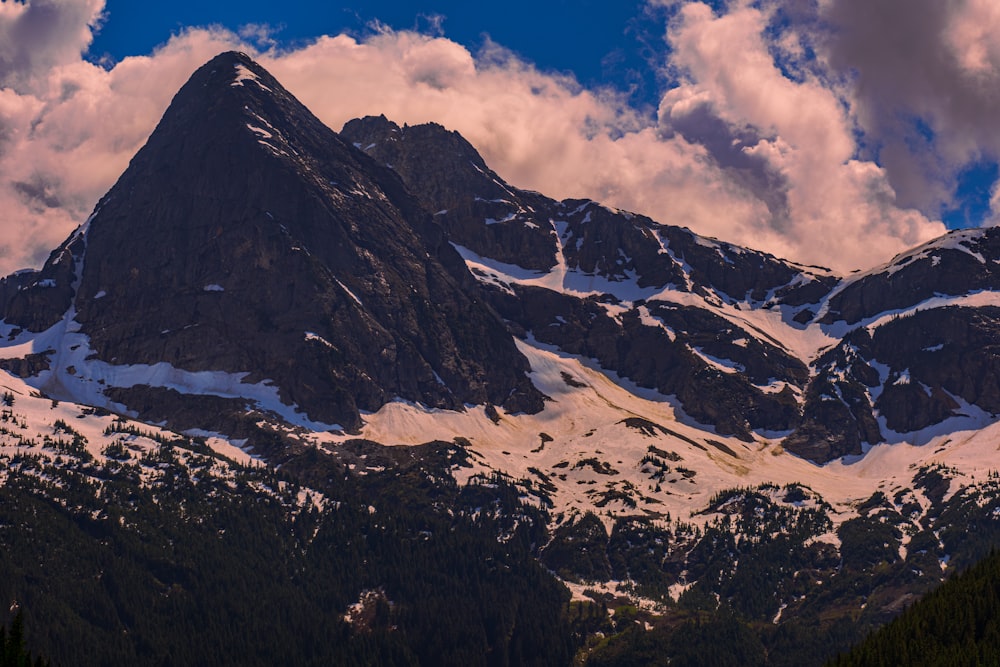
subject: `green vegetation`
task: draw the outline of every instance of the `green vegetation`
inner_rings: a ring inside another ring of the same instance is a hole
[[[796,667],[822,665],[892,619],[921,596],[937,587],[946,574],[945,563],[974,563],[1000,542],[1000,485],[995,475],[946,498],[947,469],[918,470],[914,489],[902,489],[890,498],[880,491],[858,506],[859,516],[841,523],[831,544],[830,509],[803,485],[729,489],[715,495],[704,512],[710,518],[703,530],[666,517],[658,521],[636,517],[616,521],[607,544],[613,579],[630,581],[627,591],[662,601],[658,614],[641,614],[636,624],[618,625],[599,641],[590,641],[581,656],[587,665],[760,665]],[[998,575],[981,612],[956,614],[962,628],[945,630],[976,646],[975,652],[942,662],[923,663],[918,652],[912,662],[894,662],[897,648],[885,648],[883,662],[843,662],[839,665],[924,664],[1000,664],[979,640],[994,635]],[[915,492],[930,501],[931,511],[920,517]],[[665,596],[677,584],[683,592],[675,604]],[[969,586],[971,596],[985,585],[980,581]],[[613,607],[610,595],[601,600]],[[938,620],[916,622],[932,625]]]
[[[831,667],[933,667],[1000,665],[1000,553],[993,552],[980,563],[950,580],[915,604],[893,622],[875,632],[859,646],[829,663]]]
[[[52,465],[42,456],[0,457],[0,471],[9,476],[0,489],[0,598],[21,605],[28,649],[61,665],[131,664],[304,665],[439,665],[568,664],[575,649],[574,624],[568,615],[568,592],[535,561],[533,551],[544,534],[542,513],[520,502],[520,492],[499,478],[462,490],[442,479],[440,456],[430,451],[422,464],[400,465],[378,474],[354,475],[345,469],[327,478],[322,497],[306,497],[293,479],[264,468],[220,468],[217,459],[163,444],[157,452],[99,463],[60,452],[64,465]]]
[[[57,665],[121,664],[556,665],[821,665],[895,617],[954,570],[975,562],[1000,542],[1000,479],[993,475],[966,488],[952,489],[951,471],[939,467],[916,470],[912,486],[877,493],[856,507],[858,515],[833,528],[831,508],[809,488],[798,484],[729,489],[715,494],[694,524],[642,503],[628,516],[583,513],[559,518],[549,532],[551,476],[533,467],[524,481],[499,473],[474,475],[467,486],[457,487],[448,471],[469,462],[468,442],[389,448],[358,439],[339,446],[337,460],[314,447],[300,447],[280,468],[242,467],[215,455],[204,441],[157,436],[123,420],[112,422],[98,448],[61,419],[47,432],[29,436],[13,413],[0,418],[0,434],[13,445],[0,454],[0,600],[16,602],[24,616],[0,612],[0,623],[17,629],[20,655],[44,656]],[[975,645],[995,632],[971,610],[962,644]],[[650,450],[640,464],[652,473],[678,468],[670,452]],[[553,574],[584,585],[591,602],[573,601]],[[620,493],[643,499],[637,488],[607,484],[593,495]],[[625,596],[640,596],[649,602],[639,606]],[[254,446],[270,447],[260,436]]]
[[[18,610],[10,624],[10,628],[0,626],[0,667],[48,667],[49,663],[41,657],[32,659],[31,653],[25,647],[23,620],[23,614]]]

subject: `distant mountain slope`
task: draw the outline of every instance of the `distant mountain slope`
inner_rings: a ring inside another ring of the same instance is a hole
[[[763,333],[715,313],[723,304],[783,305],[790,309],[823,295],[836,281],[824,271],[810,271],[767,255],[694,235],[689,230],[657,224],[649,218],[607,208],[587,200],[554,201],[539,194],[513,188],[488,168],[474,149],[460,137],[434,124],[401,128],[382,117],[349,121],[341,134],[378,159],[393,167],[436,217],[486,288],[492,304],[519,330],[573,353],[595,358],[606,368],[666,395],[676,396],[689,416],[727,435],[734,434],[750,441],[753,430],[788,431],[799,422],[795,392],[803,388],[808,376],[804,363]]]
[[[955,665],[1000,665],[1000,553],[993,552],[981,562],[947,582],[917,602],[897,619],[874,633],[857,647],[829,663],[830,667],[941,667]]]
[[[347,122],[341,134],[371,155],[392,167],[440,222],[486,290],[490,301],[520,334],[600,362],[601,367],[677,400],[688,419],[745,440],[782,433],[784,448],[819,463],[862,452],[865,446],[898,439],[932,428],[943,429],[985,425],[1000,411],[999,359],[992,343],[1000,334],[988,308],[1000,304],[996,267],[1000,265],[1000,229],[955,232],[898,257],[885,266],[841,280],[821,269],[800,266],[585,200],[556,201],[509,185],[487,167],[474,148],[455,133],[433,124],[402,128],[381,116]]]

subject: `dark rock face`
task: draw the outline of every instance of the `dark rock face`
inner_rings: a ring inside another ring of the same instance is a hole
[[[884,312],[910,307],[937,295],[961,295],[983,290],[1000,290],[1000,265],[996,260],[1000,259],[1000,227],[986,229],[954,231],[936,240],[901,255],[884,270],[851,282],[843,289],[832,296],[823,322],[830,323],[842,320],[852,324]]]
[[[811,460],[825,462],[843,455],[861,453],[861,443],[881,443],[883,435],[875,416],[883,417],[886,428],[897,433],[910,433],[932,426],[952,417],[969,416],[962,408],[961,401],[994,415],[1000,413],[1000,307],[943,307],[889,320],[869,334],[866,329],[857,329],[813,364],[817,371],[807,390],[802,425],[783,443],[786,449]]]
[[[1000,413],[1000,390],[997,342],[1000,338],[996,307],[942,307],[929,299],[955,297],[1000,289],[1000,228],[954,231],[903,254],[883,268],[843,283],[830,297],[821,324],[861,324],[881,319],[879,326],[855,329],[835,348],[813,363],[816,373],[807,390],[801,426],[783,443],[787,449],[811,460],[825,462],[842,455],[860,453],[862,442],[879,443],[885,436],[876,417],[882,417],[885,430],[903,434],[918,431],[953,417],[970,416],[962,407],[963,402],[991,414]],[[889,314],[916,308],[909,315],[885,317]]]
[[[578,277],[602,278],[611,293],[620,285],[622,293],[667,288],[702,295],[712,303],[747,302],[800,306],[820,300],[838,280],[820,270],[812,271],[762,253],[699,237],[686,229],[658,224],[647,217],[609,208],[588,200],[570,199],[559,202],[511,186],[489,169],[475,150],[458,135],[434,124],[402,128],[381,116],[347,122],[341,133],[359,148],[392,167],[444,227],[450,240],[490,259],[546,273],[559,264]],[[772,342],[734,326],[707,310],[654,301],[622,301],[612,293],[582,298],[541,288],[497,286],[484,276],[486,296],[520,336],[529,333],[538,340],[599,361],[604,369],[615,371],[639,384],[676,397],[690,417],[723,433],[750,439],[753,430],[784,431],[796,427],[800,417],[795,390],[803,388],[809,375],[805,365]],[[717,356],[733,368],[722,371],[708,360]],[[659,319],[672,335],[662,327],[648,326],[649,318]],[[609,313],[608,304],[623,312]],[[778,381],[787,385],[775,391]]]
[[[83,256],[84,241],[82,236],[78,231],[52,253],[41,271],[25,271],[0,279],[0,319],[25,330],[33,332],[41,332],[51,327],[63,318],[73,299],[77,265]]]
[[[78,319],[98,358],[116,365],[166,362],[182,370],[248,373],[245,382],[271,381],[284,403],[297,405],[311,420],[358,427],[361,410],[374,411],[396,396],[441,408],[460,409],[466,403],[502,405],[512,410],[538,411],[542,398],[525,376],[528,366],[495,314],[465,289],[475,282],[432,218],[408,192],[396,174],[362,154],[323,125],[262,68],[242,54],[226,52],[199,69],[176,96],[156,130],[111,191],[102,199],[86,233],[86,258],[75,301]],[[19,318],[19,293],[7,303],[8,322]],[[42,277],[61,270],[60,256],[42,271]]]
[[[870,346],[871,340],[866,331],[861,329],[846,338],[841,344],[821,356],[813,365],[816,371],[806,390],[802,423],[783,443],[784,448],[804,458],[820,463],[827,462],[842,456],[861,454],[863,443],[877,443],[882,441],[882,435],[873,412],[869,396],[870,389],[880,385],[879,373],[864,361],[871,358]]]
[[[488,167],[475,149],[458,132],[450,132],[436,124],[400,127],[383,116],[351,120],[341,131],[342,137],[398,173],[409,188],[445,230],[451,240],[481,255],[529,269],[548,270],[555,265],[556,245],[549,215],[552,201],[538,194],[513,188]]]
[[[634,278],[640,287],[662,287],[675,284],[678,288],[722,293],[736,300],[750,298],[762,302],[779,289],[778,302],[800,305],[817,301],[837,282],[834,277],[785,262],[770,255],[699,237],[685,228],[662,225],[644,216],[612,209],[586,199],[568,199],[561,202],[510,185],[487,166],[480,155],[463,137],[434,123],[401,127],[381,116],[350,120],[340,134],[370,155],[393,168],[446,231],[450,240],[485,257],[539,271],[548,271],[561,259],[567,267],[616,281]]]
[[[687,290],[687,282],[681,263],[664,251],[660,234],[664,228],[648,218],[608,208],[588,200],[566,200],[558,206],[558,218],[563,224],[560,242],[566,266],[590,275],[600,276],[612,282],[623,282],[634,278],[638,286],[662,288],[670,284]]]
[[[889,367],[887,380],[875,406],[886,419],[887,426],[894,431],[905,433],[938,423],[959,412],[959,399],[992,414],[1000,414],[1000,308],[992,307],[969,308],[949,307],[920,312],[892,321],[877,329],[873,337],[872,349],[875,358]]]
[[[780,260],[769,254],[697,236],[685,228],[662,226],[662,233],[668,242],[673,255],[691,267],[690,274],[694,285],[724,294],[737,301],[770,301],[798,305],[814,302],[813,296],[818,293],[824,295],[837,280],[818,268],[817,272]]]
[[[677,398],[686,413],[697,422],[714,426],[718,433],[752,440],[752,430],[781,431],[792,429],[799,422],[799,411],[793,388],[804,386],[809,374],[804,364],[778,348],[763,341],[706,310],[659,301],[623,305],[609,297],[578,298],[537,287],[514,286],[513,294],[497,289],[489,296],[501,314],[543,343],[555,345],[569,353],[596,359],[604,369],[614,371],[640,385]],[[785,383],[781,390],[769,390],[774,383]]]

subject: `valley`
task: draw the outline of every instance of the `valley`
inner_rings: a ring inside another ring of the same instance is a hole
[[[1000,229],[955,231],[865,272],[841,276],[586,200],[557,201],[507,184],[460,135],[435,124],[401,127],[382,116],[352,120],[338,133],[327,128],[260,66],[241,53],[224,53],[199,69],[175,98],[156,131],[90,218],[37,269],[0,280],[0,487],[10,502],[2,528],[8,597],[25,608],[40,651],[64,662],[71,653],[59,627],[98,643],[123,635],[101,659],[162,662],[192,615],[223,607],[232,585],[241,591],[227,612],[247,625],[206,643],[213,662],[251,665],[236,647],[269,626],[283,634],[305,622],[308,637],[289,651],[305,664],[432,664],[592,664],[615,664],[654,645],[680,659],[679,635],[703,621],[737,635],[748,664],[822,664],[950,576],[986,556],[1000,539]],[[55,536],[14,548],[35,518],[117,574],[78,570]],[[45,564],[88,582],[72,600],[43,583]],[[276,613],[247,612],[254,586],[264,586]],[[238,581],[213,575],[230,557],[240,561]],[[135,600],[154,600],[154,613],[142,620]]]

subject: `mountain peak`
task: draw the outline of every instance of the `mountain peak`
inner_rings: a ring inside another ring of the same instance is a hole
[[[242,86],[245,81],[253,81],[264,87],[277,82],[264,68],[245,53],[236,51],[227,51],[219,54],[196,70],[188,82],[197,86],[218,85],[222,86],[227,85],[234,87]]]
[[[230,51],[220,54],[196,70],[174,97],[151,138],[151,143],[157,133],[185,132],[189,128],[209,122],[248,125],[247,121],[260,120],[256,125],[266,124],[303,123],[314,126],[322,124],[264,68],[245,53]],[[222,136],[226,140],[231,140],[230,136]]]
[[[230,64],[234,66],[238,66],[242,65],[259,71],[264,72],[263,68],[247,54],[241,51],[228,51],[220,53],[204,65],[204,67],[216,68],[218,66]]]
[[[343,138],[378,161],[391,166],[410,190],[434,216],[453,242],[499,260],[534,270],[549,270],[554,266],[556,250],[555,234],[549,217],[542,212],[545,199],[536,193],[520,190],[510,185],[491,169],[471,143],[455,131],[451,131],[434,122],[401,127],[384,116],[368,116],[346,122],[340,133]],[[492,224],[484,221],[504,222]]]
[[[58,344],[45,388],[50,394],[167,419],[166,411],[204,415],[207,396],[228,401],[234,415],[256,407],[305,428],[359,428],[362,414],[397,399],[461,411],[466,404],[500,405],[511,411],[538,411],[542,399],[525,374],[529,367],[498,317],[467,286],[476,284],[461,259],[396,174],[346,143],[246,54],[227,51],[198,69],[173,99],[158,126],[96,211],[75,251],[68,244],[62,279],[54,262],[30,281],[66,287],[52,292],[53,307],[68,315],[48,318],[33,329],[73,319],[70,336]]]

